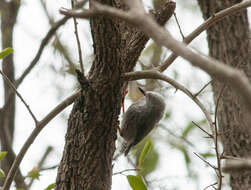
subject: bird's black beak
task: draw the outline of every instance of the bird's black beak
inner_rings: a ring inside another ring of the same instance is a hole
[[[138,87],[139,91],[145,96],[145,92],[142,88]]]

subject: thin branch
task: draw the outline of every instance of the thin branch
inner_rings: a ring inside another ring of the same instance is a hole
[[[84,75],[84,69],[82,57],[82,53],[80,41],[78,33],[77,23],[78,25],[76,18],[73,18],[74,24],[75,33],[78,49],[79,58],[80,68],[81,71]],[[73,9],[75,8],[74,1],[75,0],[71,0],[72,8]]]
[[[40,172],[41,170],[41,169],[46,159],[47,157],[48,159],[48,156],[52,150],[53,148],[50,146],[48,146],[44,154],[39,162],[37,167]],[[29,190],[34,181],[34,178],[31,178],[31,180],[27,186]]]
[[[64,17],[58,21],[54,23],[46,35],[43,39],[37,52],[33,60],[32,60],[30,64],[25,70],[21,76],[17,79],[15,85],[16,83],[16,89],[21,84],[24,79],[34,67],[36,65],[40,58],[45,47],[48,43],[49,41],[56,32],[60,26],[64,25],[69,18],[71,18],[68,16],[66,16]],[[87,1],[88,0],[84,0],[79,2],[78,2],[75,7],[79,8],[83,6]]]
[[[76,92],[76,93],[67,98],[57,106],[48,114],[44,118],[44,119],[38,122],[36,127],[26,141],[22,147],[20,151],[16,157],[7,176],[2,190],[9,190],[11,184],[18,168],[24,156],[31,145],[34,141],[35,139],[44,127],[58,114],[68,106],[73,103],[73,102],[80,94],[80,92]]]
[[[214,138],[212,134],[209,133],[201,127],[196,123],[193,121],[191,122],[206,134],[211,138],[213,139]]]
[[[210,57],[197,53],[193,49],[189,48],[183,43],[175,40],[169,32],[164,30],[164,28],[159,26],[153,19],[150,15],[145,12],[142,14],[143,7],[137,7],[142,10],[138,11],[134,9],[126,12],[115,8],[92,1],[92,9],[80,12],[78,11],[69,11],[62,9],[60,11],[62,14],[79,18],[88,18],[92,16],[101,15],[114,18],[115,17],[122,19],[128,22],[137,27],[146,33],[150,37],[154,40],[161,45],[166,47],[173,51],[174,53],[179,55],[188,60],[191,64],[200,68],[212,76],[216,78],[220,81],[228,84],[233,87],[233,88],[243,99],[246,103],[249,110],[251,113],[251,86],[248,79],[244,73],[232,67]],[[245,7],[251,6],[251,0],[247,0],[240,2],[238,7],[232,10],[232,11],[236,9],[239,10]]]
[[[29,65],[25,70],[21,76],[16,80],[16,89],[21,84],[24,79],[34,67],[36,65],[40,58],[45,47],[48,43],[49,41],[58,29],[61,26],[66,23],[66,21],[70,18],[69,16],[65,16],[54,24],[43,39],[41,43],[37,53],[36,55]]]
[[[58,164],[50,167],[41,168],[40,171],[52,170],[58,167]]]
[[[71,69],[75,67],[73,61],[72,61],[67,48],[60,40],[60,39],[57,33],[55,33],[55,38],[53,44],[52,44],[55,49],[55,50],[59,51],[59,53],[63,55],[64,59],[65,58],[69,65],[69,69]],[[46,6],[46,2],[44,0],[40,0],[40,2],[45,13],[48,19],[51,26],[53,26],[53,25],[55,22],[53,18],[48,11],[47,7]]]
[[[195,147],[193,143],[188,140],[184,137],[179,135],[177,135],[170,129],[166,128],[166,127],[161,125],[161,129],[165,130],[167,132],[171,135],[175,137],[176,138],[180,139],[192,147]]]
[[[13,90],[17,95],[23,103],[32,117],[35,123],[36,125],[38,121],[37,119],[31,110],[29,106],[18,91],[17,90],[15,87],[15,86],[5,74],[0,70],[0,74],[2,75],[4,79]]]
[[[214,183],[210,185],[209,185],[202,190],[205,190],[209,188],[212,187],[215,189],[214,185],[217,185],[217,182]]]
[[[188,44],[198,36],[204,31],[211,27],[214,24],[219,21],[223,19],[227,16],[231,15],[241,10],[250,6],[250,1],[248,2],[243,1],[243,2],[236,4],[219,12],[215,14],[209,18],[203,23],[198,27],[182,41],[187,44]],[[158,70],[162,72],[168,68],[178,56],[174,53],[172,53],[164,63],[158,67]]]
[[[133,169],[128,169],[118,172],[113,173],[112,175],[116,175],[126,173],[124,172],[135,171],[140,171],[140,169],[135,168]]]
[[[182,37],[182,38],[184,42],[185,37],[181,29],[181,27],[178,20],[175,12],[174,11],[174,16],[179,29],[179,31]]]
[[[207,161],[201,156],[195,152],[193,152],[194,154],[204,162],[209,166],[215,170],[216,171],[219,169],[217,168],[213,165]]]
[[[215,137],[214,141],[215,145],[215,149],[217,161],[218,171],[219,182],[218,186],[218,190],[221,190],[222,182],[222,173],[221,160],[221,156],[219,152],[218,135],[217,117],[217,116],[219,104],[221,98],[223,93],[226,86],[227,85],[224,85],[221,90],[218,98],[216,103],[215,114],[214,122],[215,130]]]
[[[183,92],[195,102],[200,108],[204,114],[210,127],[213,133],[214,130],[213,125],[213,124],[210,113],[208,112],[204,106],[197,97],[194,97],[192,93],[186,88],[185,87],[174,80],[159,72],[160,71],[153,70],[151,71],[142,71],[132,72],[124,74],[124,80],[128,80],[128,81],[132,80],[149,79],[157,79],[162,80],[170,84],[177,89],[181,90]]]
[[[193,95],[196,97],[210,84],[211,84],[212,80],[211,80],[207,83],[196,93]]]

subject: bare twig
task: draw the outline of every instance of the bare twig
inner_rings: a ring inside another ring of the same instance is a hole
[[[25,70],[21,76],[17,79],[15,84],[17,89],[20,84],[21,84],[24,79],[34,67],[36,65],[40,58],[45,47],[48,43],[49,41],[56,32],[60,26],[64,25],[69,18],[71,18],[68,16],[66,16],[64,17],[58,21],[54,23],[43,39],[36,54],[34,58],[29,65]],[[87,1],[88,0],[85,0],[78,2],[75,7],[77,7],[78,8],[83,6]]]
[[[194,94],[195,97],[199,95],[210,83],[211,85],[212,80],[211,80],[203,86],[198,92]]]
[[[68,106],[73,103],[73,102],[80,94],[80,92],[77,92],[66,99],[57,106],[48,114],[44,118],[44,119],[38,122],[35,129],[33,130],[31,134],[26,141],[22,147],[20,151],[16,157],[6,178],[3,188],[3,190],[9,190],[11,184],[18,168],[24,156],[31,145],[34,141],[37,136],[46,125],[58,114],[64,109]]]
[[[205,163],[216,171],[219,169],[207,161],[203,157],[196,153],[196,152],[193,152],[197,157],[200,158],[203,162],[205,162]],[[217,172],[216,173],[217,173]]]
[[[215,136],[214,140],[216,156],[217,160],[218,174],[219,181],[218,184],[218,190],[221,190],[222,182],[222,176],[223,178],[222,174],[221,159],[221,155],[219,151],[218,136],[217,118],[218,109],[220,100],[220,99],[222,96],[224,90],[226,86],[224,85],[221,90],[218,98],[216,103],[215,114],[214,122],[215,130]]]
[[[161,129],[165,130],[166,131],[171,135],[179,139],[180,139],[192,147],[195,147],[193,143],[188,140],[184,137],[179,135],[176,135],[172,130],[165,127],[161,125]]]
[[[178,20],[175,12],[174,11],[174,16],[179,29],[179,31],[182,37],[182,38],[184,42],[185,37],[181,29],[181,27]]]
[[[69,16],[65,16],[54,24],[43,39],[41,43],[37,53],[36,55],[29,65],[25,70],[21,76],[16,80],[16,89],[21,84],[23,80],[29,73],[37,63],[39,60],[45,47],[48,43],[49,41],[58,29],[61,26],[70,18]]]
[[[219,21],[223,19],[227,16],[231,15],[241,10],[250,6],[250,2],[241,2],[243,3],[236,4],[219,12],[215,14],[209,18],[203,23],[198,27],[182,41],[187,44],[188,44],[198,36],[204,31],[211,27],[214,24]],[[159,70],[162,72],[168,68],[178,56],[177,54],[173,53],[172,53],[164,63],[158,67],[158,71]]]
[[[52,170],[58,167],[58,164],[50,167],[41,168],[40,171]]]
[[[41,169],[46,159],[52,150],[52,147],[50,146],[48,146],[43,156],[42,157],[42,158],[39,162],[37,167],[39,171],[40,170],[41,172]],[[29,190],[34,181],[34,178],[31,178],[31,180],[27,186]]]
[[[209,133],[201,127],[196,123],[193,121],[191,122],[206,134],[211,138],[214,138],[212,134]]]
[[[246,103],[249,110],[251,113],[251,86],[248,79],[244,74],[244,73],[229,66],[221,62],[207,56],[197,53],[195,53],[192,49],[188,48],[185,44],[174,39],[168,31],[166,31],[156,23],[150,15],[145,12],[142,13],[143,7],[136,3],[139,10],[133,9],[127,12],[105,5],[95,2],[91,1],[92,5],[92,9],[90,10],[80,12],[76,11],[69,11],[61,9],[60,12],[65,15],[70,16],[81,18],[88,18],[92,16],[101,15],[114,18],[115,17],[122,19],[128,22],[137,27],[146,33],[150,37],[154,40],[161,45],[166,47],[173,51],[174,53],[179,55],[191,62],[193,65],[198,67],[205,71],[222,82],[226,83],[233,87],[234,90],[237,91]],[[247,0],[240,2],[238,7],[231,11],[238,10],[251,6],[251,0]]]
[[[140,171],[140,169],[135,168],[133,169],[128,169],[118,172],[113,173],[112,175],[116,175],[126,173],[124,172],[135,171]]]
[[[31,110],[29,106],[18,91],[17,90],[15,87],[15,86],[5,74],[0,70],[0,74],[2,75],[4,79],[13,90],[17,95],[23,103],[32,117],[35,123],[36,125],[38,121],[35,116]]]
[[[210,185],[209,185],[202,190],[205,190],[209,188],[212,187],[215,189],[217,189],[213,186],[218,184],[217,183],[216,181],[215,183],[214,183]]]
[[[177,82],[174,80],[161,73],[158,71],[153,70],[151,71],[142,71],[132,72],[124,74],[124,79],[126,80],[130,80],[149,79],[157,79],[162,80],[170,84],[177,89],[182,91],[183,92],[195,102],[200,108],[204,114],[211,129],[214,135],[214,128],[212,120],[210,114],[206,109],[204,106],[197,97],[194,97],[192,93],[182,85]]]
[[[81,46],[79,38],[77,24],[78,24],[76,18],[73,18],[74,24],[75,33],[78,49],[79,57],[80,69],[83,74],[84,74],[84,68],[82,58],[82,53]],[[74,1],[75,0],[71,0],[72,8],[73,9],[75,8]]]

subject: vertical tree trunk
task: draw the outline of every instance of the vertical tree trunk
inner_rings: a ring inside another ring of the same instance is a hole
[[[11,148],[12,147],[14,131],[15,113],[15,94],[11,93],[12,89],[9,86],[5,80],[4,82],[4,106],[0,112],[0,130],[1,150],[8,152],[7,156],[2,162],[1,166],[6,173],[9,171],[10,167],[13,162],[15,158],[14,153]],[[0,8],[1,14],[1,27],[2,49],[4,49],[9,47],[13,47],[13,31],[18,13],[20,2],[16,0],[9,1],[7,2],[2,0]],[[15,74],[14,76],[15,71],[14,67],[13,54],[11,54],[3,60],[2,64],[2,68],[3,72],[7,75],[10,80],[15,83]],[[21,174],[19,169],[15,178],[16,186],[19,188],[26,188],[24,181],[24,179]],[[3,182],[0,178],[0,187]]]
[[[136,62],[148,39],[143,33],[134,28],[126,26],[126,23],[117,19],[111,19],[101,16],[90,19],[93,41],[94,55],[95,59],[88,75],[88,80],[80,79],[82,82],[82,96],[75,102],[69,119],[63,156],[58,171],[56,183],[56,189],[61,190],[81,189],[90,190],[106,190],[111,189],[112,165],[112,159],[115,148],[116,130],[119,125],[118,117],[120,112],[122,98],[126,85],[122,78],[122,74],[132,70]],[[153,13],[159,23],[163,25],[171,16],[175,8],[175,3],[169,1],[159,12]],[[124,7],[122,3],[118,0],[100,0],[101,3],[120,8]]]
[[[250,48],[249,39],[249,25],[247,15],[247,10],[244,10],[228,17],[217,23],[207,30],[210,57],[211,56],[227,64],[240,69],[251,79],[250,56],[249,52]],[[234,93],[229,87],[226,87],[221,97],[221,102],[219,107],[218,116],[219,128],[224,148],[224,154],[229,156],[240,157],[251,157],[251,117],[247,114],[248,112],[245,107],[245,102],[241,102],[238,97],[238,94]],[[198,0],[200,6],[204,17],[206,19],[219,11],[240,2],[240,0]],[[251,174],[250,170],[245,172],[236,172],[231,174],[231,180],[230,184],[233,190],[244,190],[251,189]],[[213,80],[213,87],[215,102],[216,102],[224,85],[216,80]]]

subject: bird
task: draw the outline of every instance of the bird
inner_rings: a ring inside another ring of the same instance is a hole
[[[125,156],[129,153],[130,149],[137,144],[147,136],[161,119],[163,117],[166,105],[163,97],[159,93],[151,91],[147,91],[145,92],[142,88],[138,87],[139,91],[143,94],[143,97],[138,100],[131,105],[124,114],[122,118],[121,124],[120,135],[123,137],[124,141],[122,150]]]

